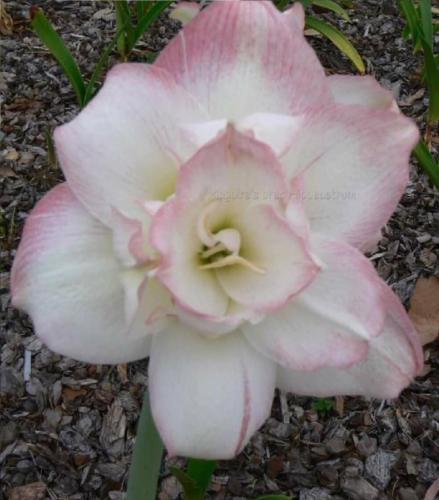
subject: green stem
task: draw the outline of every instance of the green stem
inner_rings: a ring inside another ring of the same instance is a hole
[[[146,391],[138,426],[137,433],[131,466],[130,468],[126,500],[155,500],[157,497],[157,489],[158,479],[164,447],[154,424],[150,409],[148,395]]]
[[[196,483],[201,490],[203,494],[207,489],[209,485],[212,475],[217,465],[216,461],[196,459],[189,459],[187,473]],[[192,500],[191,498],[187,498],[187,500]]]
[[[439,189],[439,164],[435,161],[433,157],[429,151],[425,143],[421,139],[413,151],[413,153],[416,158],[421,166],[429,176],[433,184]]]

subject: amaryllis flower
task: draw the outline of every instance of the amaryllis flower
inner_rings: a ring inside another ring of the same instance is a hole
[[[12,272],[13,303],[30,314],[37,333],[55,352],[93,363],[122,363],[149,356],[149,387],[153,416],[169,453],[204,458],[227,458],[239,453],[269,414],[275,387],[301,394],[328,396],[343,394],[395,398],[421,369],[422,354],[414,329],[398,299],[379,277],[362,251],[379,238],[380,230],[394,210],[408,180],[408,159],[419,135],[413,123],[399,112],[391,94],[370,77],[327,76],[303,35],[304,14],[299,4],[282,15],[267,1],[216,2],[194,17],[165,49],[155,64],[119,64],[109,72],[102,90],[78,116],[55,130],[56,149],[67,181],[51,190],[37,205],[27,220]]]

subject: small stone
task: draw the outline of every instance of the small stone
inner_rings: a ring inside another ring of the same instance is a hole
[[[108,494],[109,500],[124,500],[124,493],[119,491],[110,491]]]
[[[339,455],[346,451],[346,444],[344,438],[334,437],[325,443],[326,450],[332,455]]]
[[[415,491],[411,488],[400,488],[398,491],[399,496],[401,500],[419,500],[419,498]]]
[[[325,489],[316,487],[316,488],[300,490],[299,496],[299,500],[331,500],[331,496],[329,491]]]
[[[428,458],[426,458],[419,464],[418,468],[419,474],[419,478],[422,482],[427,483],[433,483],[439,476],[439,465]]]
[[[168,498],[172,500],[176,500],[180,495],[182,491],[182,487],[181,487],[180,483],[175,476],[170,476],[161,481],[161,486],[162,492],[166,494]]]
[[[97,470],[102,476],[106,478],[111,479],[117,482],[121,481],[125,473],[125,465],[118,463],[104,463],[99,465],[98,463]]]
[[[267,429],[269,434],[280,439],[286,439],[290,437],[294,432],[294,428],[292,424],[280,422],[273,418],[270,418],[267,422]]]
[[[356,500],[375,500],[378,498],[379,492],[376,488],[365,479],[360,477],[356,478],[345,477],[341,480],[341,484],[340,484],[342,491],[346,494],[349,499]]]
[[[433,267],[435,264],[437,260],[437,255],[433,252],[430,250],[426,248],[424,248],[420,253],[419,258],[424,265],[428,267]]]
[[[379,450],[367,458],[365,464],[365,469],[366,475],[376,487],[382,491],[385,490],[391,479],[391,470],[399,458],[393,453],[388,452],[381,450]]]
[[[411,441],[407,448],[406,447],[406,452],[412,455],[417,456],[422,456],[422,448],[419,442],[417,441]]]
[[[377,442],[376,438],[370,437],[366,434],[360,439],[360,440],[357,445],[357,449],[361,456],[366,458],[376,451],[377,449]]]
[[[7,445],[11,443],[16,439],[17,435],[17,426],[14,421],[10,421],[1,426],[0,427],[0,450],[3,450]]]
[[[44,411],[45,422],[48,426],[49,427],[55,430],[56,430],[61,421],[62,417],[62,413],[59,410],[55,409],[48,409]]]

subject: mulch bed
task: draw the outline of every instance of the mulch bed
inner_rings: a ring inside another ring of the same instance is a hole
[[[10,0],[7,7],[15,22],[12,36],[0,39],[1,58],[0,87],[3,102],[1,142],[0,187],[0,499],[122,499],[134,441],[136,424],[147,379],[147,361],[117,367],[82,364],[49,351],[33,333],[29,318],[10,307],[9,272],[25,218],[38,199],[63,177],[52,156],[47,154],[46,137],[52,128],[71,119],[78,111],[74,95],[61,70],[29,29],[28,14],[31,2]],[[315,399],[279,394],[275,399],[271,418],[236,460],[220,463],[207,496],[216,499],[250,498],[279,491],[303,500],[348,499],[363,500],[394,498],[405,500],[422,499],[428,486],[439,476],[439,346],[437,342],[426,347],[426,371],[394,402],[345,397],[342,415],[333,408],[316,410]],[[424,174],[413,164],[411,183],[371,257],[379,272],[406,304],[419,276],[439,275],[439,196]],[[423,131],[428,100],[419,80],[419,59],[412,55],[411,44],[400,37],[403,24],[394,1],[357,1],[350,24],[326,15],[351,37],[367,64],[368,72],[393,91],[403,112],[414,118]],[[39,3],[73,51],[84,73],[90,73],[92,66],[114,33],[114,14],[109,3],[48,0]],[[139,45],[133,57],[138,61],[161,49],[180,27],[164,15]],[[353,73],[350,62],[327,42],[313,37],[312,42],[328,72]],[[163,463],[159,500],[178,499],[182,490],[169,471],[169,461]],[[439,152],[438,129],[433,131],[433,152]],[[171,463],[185,464],[180,459]]]

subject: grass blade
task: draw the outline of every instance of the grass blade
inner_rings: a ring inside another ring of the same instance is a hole
[[[410,32],[413,42],[415,52],[418,50],[419,46],[420,29],[420,25],[419,21],[418,14],[412,0],[400,0],[400,7],[403,13],[407,23],[408,28]]]
[[[166,8],[171,5],[172,1],[162,1],[164,0],[156,2],[148,8],[148,10],[144,16],[139,20],[137,25],[134,30],[132,43],[130,44],[128,52],[131,51],[139,39],[143,34],[149,27]]]
[[[344,20],[349,21],[350,21],[350,18],[346,10],[334,1],[330,0],[313,0],[312,4],[318,7],[328,10],[332,11],[341,16]]]
[[[429,120],[433,123],[439,121],[439,67],[435,59],[432,49],[425,40],[423,35],[421,35],[421,42],[424,54],[425,74],[429,91]]]
[[[162,457],[164,448],[159,435],[154,424],[150,410],[148,394],[146,392],[138,425],[137,434],[129,476],[126,500],[156,500],[157,494],[157,486]]]
[[[423,141],[420,141],[414,149],[413,153],[418,162],[423,169],[429,176],[433,184],[439,189],[439,164],[436,162]]]
[[[431,0],[420,0],[419,8],[421,20],[422,29],[425,40],[430,47],[433,48],[433,24],[432,15]]]
[[[33,8],[31,11],[31,26],[40,39],[60,65],[70,82],[73,88],[80,106],[84,105],[85,85],[79,69],[71,53],[64,43],[62,39],[55,30],[40,8]]]
[[[351,60],[360,73],[365,73],[365,68],[364,63],[360,55],[356,49],[343,33],[331,25],[319,20],[312,16],[306,16],[305,21],[306,27],[313,29],[325,36],[340,50]]]
[[[94,94],[96,82],[102,73],[107,62],[110,56],[111,52],[117,44],[118,40],[122,37],[125,31],[125,26],[122,26],[118,31],[110,43],[101,55],[98,61],[95,66],[92,74],[86,86],[84,98],[84,107],[90,100]]]

